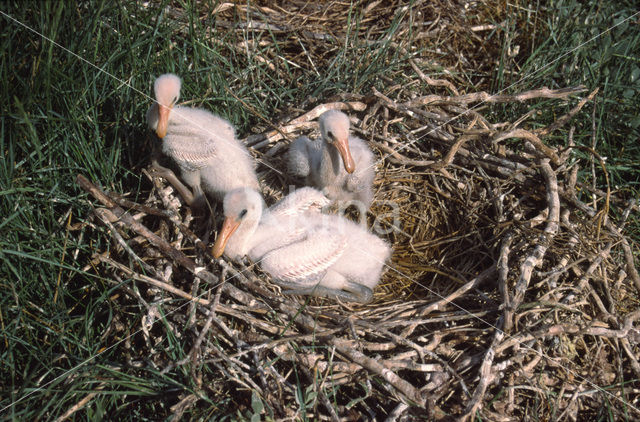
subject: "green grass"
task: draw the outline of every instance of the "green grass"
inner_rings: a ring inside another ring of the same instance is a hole
[[[638,16],[628,19],[638,11],[636,1],[605,2],[593,1],[557,0],[540,4],[534,12],[514,8],[507,25],[511,34],[505,38],[517,40],[504,46],[521,43],[524,53],[513,59],[519,72],[512,75],[505,72],[508,60],[504,51],[494,79],[494,90],[507,89],[514,92],[546,86],[552,88],[585,85],[589,91],[599,87],[594,113],[593,105],[586,106],[570,124],[576,125],[575,143],[592,147],[593,124],[595,127],[595,148],[601,156],[605,157],[612,189],[621,190],[622,197],[637,198],[640,192],[640,106],[640,32],[638,28]],[[538,108],[543,117],[535,118],[537,122],[549,122],[568,111],[569,106],[549,107],[548,102],[541,102]],[[540,32],[535,45],[527,45],[528,35],[518,32],[525,22],[530,23],[534,18],[540,22]],[[581,179],[590,184],[592,177],[590,166],[585,165],[591,157],[577,150],[574,157],[581,159]],[[502,114],[514,116],[521,112],[521,107],[502,107]],[[597,170],[596,183],[603,191],[606,187],[602,171]],[[555,135],[557,144],[566,145],[565,133]]]
[[[0,10],[97,66],[92,66],[6,17],[2,17],[0,80],[0,94],[3,98],[0,122],[0,214],[0,287],[6,293],[0,296],[2,323],[0,338],[0,405],[2,417],[20,420],[51,419],[61,415],[89,393],[99,390],[85,416],[96,420],[107,414],[138,420],[171,413],[167,408],[178,400],[179,393],[194,389],[190,375],[180,368],[164,376],[152,370],[127,368],[123,337],[138,330],[141,309],[133,302],[128,309],[109,298],[118,290],[106,280],[82,269],[93,252],[110,248],[108,238],[100,231],[86,229],[87,236],[78,244],[78,232],[67,233],[67,222],[85,221],[90,213],[84,194],[73,182],[79,172],[106,188],[120,192],[137,192],[146,187],[137,172],[148,163],[151,139],[143,119],[150,101],[147,97],[154,77],[169,71],[179,73],[184,79],[182,98],[216,111],[233,122],[243,134],[259,119],[229,94],[229,89],[264,116],[297,105],[309,96],[324,97],[339,91],[362,92],[383,73],[394,67],[397,56],[388,58],[388,42],[351,50],[337,44],[330,65],[319,70],[295,67],[282,58],[277,39],[268,30],[245,34],[247,39],[256,41],[247,55],[229,45],[238,41],[232,31],[218,30],[214,15],[195,20],[194,2],[179,3],[176,9],[184,9],[186,19],[172,19],[167,13],[169,3],[102,2],[87,3],[63,2],[1,2]],[[184,340],[167,337],[158,346],[174,360],[186,355]],[[116,315],[129,315],[120,333],[110,334]],[[352,29],[346,42],[352,47],[360,35],[354,11]],[[213,408],[225,408],[226,403],[208,403]],[[268,57],[274,70],[258,56]]]
[[[400,13],[378,44],[361,43],[368,30],[360,25],[358,10],[351,10],[348,38],[325,52],[326,63],[290,64],[277,36],[268,31],[246,31],[247,53],[231,46],[240,41],[211,15],[200,16],[206,8],[187,1],[170,4],[185,11],[185,18],[177,20],[167,14],[169,2],[150,3],[93,1],[89,3],[61,2],[0,2],[1,10],[96,65],[98,69],[2,16],[0,79],[0,153],[0,287],[4,292],[0,297],[0,410],[0,417],[15,420],[55,419],[93,391],[98,393],[81,413],[83,419],[116,418],[148,421],[171,413],[169,407],[196,387],[184,367],[162,374],[149,368],[127,367],[127,359],[144,360],[120,342],[139,329],[142,310],[137,303],[111,300],[118,287],[90,271],[82,271],[94,251],[108,250],[111,244],[102,231],[88,228],[80,243],[77,230],[68,234],[67,221],[85,221],[90,214],[85,195],[73,182],[79,172],[108,189],[120,192],[137,192],[149,188],[137,173],[148,164],[152,138],[145,127],[144,118],[154,77],[171,70],[184,78],[182,98],[226,116],[244,136],[261,120],[234,98],[230,91],[267,118],[303,103],[310,97],[325,98],[339,92],[370,93],[370,87],[402,82],[400,71],[407,59],[387,41],[407,14]],[[522,75],[533,75],[515,90],[542,85],[563,86],[582,83],[603,88],[598,106],[598,150],[607,157],[614,184],[624,185],[635,195],[640,181],[638,95],[640,89],[639,32],[631,22],[614,30],[587,49],[580,49],[543,71],[533,74],[560,54],[633,12],[631,1],[622,6],[578,6],[578,2],[556,2],[559,13],[547,10],[545,25],[552,38],[532,47],[532,55],[524,61]],[[173,359],[182,359],[189,349],[184,339],[168,336],[157,346]],[[584,110],[576,141],[590,146],[590,110]],[[234,404],[223,400],[203,403],[199,415],[208,415],[215,409],[234,409]],[[495,78],[497,91],[512,81],[499,73]],[[591,25],[582,24],[587,15],[594,19]],[[622,118],[608,119],[611,109]],[[144,341],[138,333],[132,341]]]

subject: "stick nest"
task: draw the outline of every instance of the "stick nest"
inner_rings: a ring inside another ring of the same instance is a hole
[[[150,367],[192,386],[169,401],[174,418],[195,410],[200,400],[222,403],[220,412],[262,412],[275,418],[301,418],[304,413],[323,419],[390,417],[424,415],[431,420],[455,417],[463,419],[522,420],[535,411],[540,418],[595,419],[605,406],[617,418],[636,412],[639,366],[638,292],[640,281],[633,263],[632,242],[623,234],[626,217],[637,205],[577,181],[577,172],[592,162],[607,171],[603,160],[592,149],[578,156],[570,119],[597,94],[578,87],[558,90],[545,89],[492,97],[483,92],[460,96],[450,81],[418,78],[440,95],[415,96],[403,88],[366,95],[343,94],[285,117],[275,126],[259,128],[245,140],[258,160],[265,199],[270,205],[289,191],[292,180],[283,172],[288,144],[297,136],[317,134],[316,117],[328,109],[341,109],[351,116],[354,133],[367,141],[378,158],[375,200],[367,221],[393,245],[393,256],[370,305],[343,304],[327,299],[284,296],[258,266],[212,259],[205,243],[194,234],[191,212],[162,180],[149,176],[153,187],[135,203],[122,194],[104,192],[79,175],[78,182],[103,204],[92,211],[113,239],[111,247],[95,253],[90,264],[117,286],[119,311],[105,335],[114,341],[132,334],[119,348],[132,367]],[[570,105],[570,112],[543,128],[528,111],[512,121],[493,123],[474,106],[482,103],[518,103],[522,109],[541,98]],[[562,149],[549,144],[548,139],[553,135],[564,137]],[[309,37],[322,31],[303,21]],[[610,208],[622,210],[614,221]]]

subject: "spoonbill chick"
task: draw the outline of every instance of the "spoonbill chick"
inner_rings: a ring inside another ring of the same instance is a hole
[[[374,159],[373,153],[363,140],[349,134],[350,124],[348,116],[339,110],[331,110],[322,114],[319,119],[319,125],[321,136],[319,140],[312,140],[304,136],[298,138],[290,145],[288,160],[289,171],[293,176],[304,178],[306,185],[315,187],[323,191],[332,201],[341,201],[354,203],[364,211],[369,208],[373,197],[373,181],[375,176]]]
[[[285,293],[339,298],[346,301],[369,302],[373,296],[373,290],[379,281],[385,262],[390,257],[390,248],[386,242],[344,217],[322,214],[318,209],[330,202],[319,190],[307,187],[297,190],[269,209],[264,210],[264,203],[259,193],[247,188],[233,190],[226,195],[223,203],[225,219],[211,253],[217,258],[224,254],[233,260],[247,256],[255,262],[259,262],[264,271],[272,276],[275,283],[288,289]]]
[[[178,106],[176,104],[180,96],[181,84],[180,78],[173,74],[163,74],[155,80],[154,87],[156,102],[148,109],[146,117],[149,126],[162,140],[162,152],[173,159],[179,167],[182,180],[191,187],[192,193],[184,185],[177,187],[176,182],[182,184],[175,176],[171,177],[167,172],[172,172],[154,161],[154,167],[172,183],[190,205],[196,200],[203,199],[204,191],[222,200],[227,192],[242,187],[258,189],[259,185],[255,170],[254,162],[246,147],[237,140],[233,126],[226,120],[204,109]]]

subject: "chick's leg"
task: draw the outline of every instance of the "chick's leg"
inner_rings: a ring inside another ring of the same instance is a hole
[[[294,141],[289,147],[288,160],[288,164],[289,172],[296,177],[306,177],[310,174],[311,168],[311,161],[309,147],[312,141],[308,137],[301,136]]]
[[[184,185],[178,178],[173,171],[165,167],[161,166],[158,162],[156,158],[152,158],[152,167],[155,174],[164,178],[175,188],[189,206],[195,201],[195,197],[191,190]]]
[[[319,297],[337,298],[344,301],[351,302],[367,303],[371,301],[373,297],[373,293],[371,289],[360,284],[352,282],[342,275],[334,271],[329,270],[326,274],[318,283],[314,285],[301,287],[299,284],[278,282],[280,285],[290,289],[283,292],[285,294],[308,295]]]
[[[199,171],[195,172],[183,172],[182,175],[186,182],[191,185],[192,190],[183,184],[173,171],[160,165],[155,157],[152,160],[152,166],[154,173],[166,179],[176,190],[192,210],[196,219],[196,231],[205,233],[205,240],[209,233],[212,223],[209,217],[209,212],[210,208],[205,195],[200,184],[200,176]]]

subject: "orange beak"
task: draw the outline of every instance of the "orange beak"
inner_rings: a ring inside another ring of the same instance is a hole
[[[348,142],[348,137],[337,140],[335,144],[343,160],[344,167],[347,173],[353,173],[355,170],[355,163],[351,155]]]
[[[227,243],[231,235],[233,234],[240,224],[241,222],[232,217],[227,217],[224,222],[217,239],[211,251],[212,255],[216,258],[219,258],[223,253]]]
[[[159,108],[158,109],[158,114],[159,114],[156,132],[157,136],[161,139],[165,137],[167,131],[168,125],[169,116],[172,106],[165,106],[161,104],[158,104]]]

